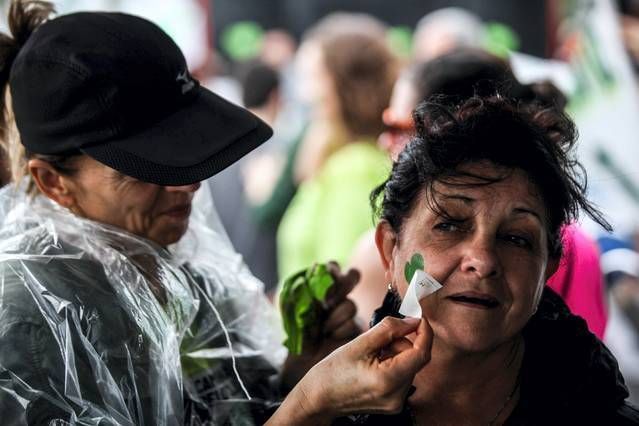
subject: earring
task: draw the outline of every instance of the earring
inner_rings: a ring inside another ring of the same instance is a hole
[[[388,316],[399,318],[403,318],[405,317],[398,312],[402,302],[401,297],[392,283],[389,282],[387,292],[381,306],[375,310],[369,324],[372,328],[384,318]]]

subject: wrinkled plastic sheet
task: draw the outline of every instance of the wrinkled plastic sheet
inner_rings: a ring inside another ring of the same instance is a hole
[[[263,295],[261,282],[254,278],[234,251],[216,215],[207,190],[197,194],[188,232],[178,245],[167,250],[118,229],[82,219],[40,196],[30,199],[21,190],[11,186],[0,191],[0,409],[2,425],[146,425],[255,424],[278,397],[274,391],[278,368],[286,355],[276,315]]]

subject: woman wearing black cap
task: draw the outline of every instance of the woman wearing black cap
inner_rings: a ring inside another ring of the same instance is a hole
[[[257,283],[227,241],[210,204],[191,214],[191,204],[200,181],[213,175],[268,139],[272,130],[257,118],[199,86],[189,73],[181,52],[166,34],[146,20],[118,13],[79,13],[48,20],[53,8],[48,2],[13,1],[9,20],[12,36],[0,35],[0,77],[7,88],[0,129],[12,159],[13,185],[0,192],[0,407],[3,425],[41,425],[59,421],[87,425],[249,424],[265,420],[276,409],[277,387],[272,381],[281,352],[273,318]],[[430,333],[424,322],[390,319],[329,356],[310,370],[271,418],[272,424],[321,423],[342,414],[358,411],[388,412],[400,409],[415,373],[426,363]],[[353,334],[352,308],[336,302],[325,325],[334,342]],[[383,360],[378,359],[379,349],[386,346],[397,347]],[[416,342],[402,341],[402,336],[418,331]],[[344,285],[351,285],[356,278],[338,275]]]

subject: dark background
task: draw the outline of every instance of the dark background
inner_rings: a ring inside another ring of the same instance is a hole
[[[227,26],[235,22],[248,20],[258,22],[265,30],[278,27],[286,29],[299,39],[305,30],[323,16],[334,11],[353,11],[370,13],[390,25],[405,25],[413,28],[420,18],[429,12],[440,8],[453,6],[462,7],[477,14],[486,21],[497,21],[508,25],[516,31],[520,38],[522,52],[545,58],[547,52],[546,27],[546,0],[459,0],[455,1],[433,0],[211,0],[211,16],[213,42],[219,39],[220,32]]]

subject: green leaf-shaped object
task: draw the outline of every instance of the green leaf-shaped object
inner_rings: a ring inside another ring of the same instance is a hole
[[[418,270],[424,270],[424,260],[421,254],[415,253],[411,258],[410,262],[407,262],[404,269],[404,272],[407,283],[411,284],[410,283],[414,274]]]
[[[327,293],[333,285],[334,281],[325,264],[318,264],[293,275],[284,282],[280,295],[280,307],[284,329],[287,337],[284,343],[291,353],[299,355],[302,351],[304,338],[308,331],[317,321],[320,315]]]
[[[321,302],[325,302],[327,293],[334,283],[333,278],[325,264],[319,264],[314,268],[312,269],[312,273],[308,280],[309,285],[315,299]]]

